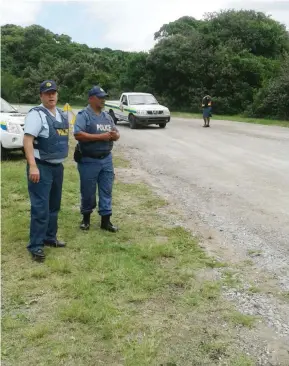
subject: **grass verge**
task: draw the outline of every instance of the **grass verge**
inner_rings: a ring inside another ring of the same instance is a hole
[[[248,357],[238,352],[236,326],[252,327],[252,319],[238,313],[220,297],[221,283],[199,279],[198,271],[211,271],[220,264],[204,253],[190,234],[180,227],[168,227],[157,212],[167,204],[159,198],[144,184],[129,184],[116,180],[114,191],[114,211],[113,220],[122,228],[116,235],[99,230],[99,219],[95,213],[90,232],[79,231],[79,182],[77,170],[70,156],[65,165],[65,176],[62,206],[59,222],[59,238],[67,240],[68,246],[64,249],[46,248],[47,259],[44,264],[32,262],[26,250],[29,222],[29,204],[25,176],[25,161],[19,157],[2,163],[2,267],[3,281],[2,344],[2,361],[6,366],[67,365],[71,366],[120,365],[132,366],[153,365],[222,365],[249,366],[255,364]],[[120,156],[114,156],[115,165],[126,168],[130,165]]]
[[[285,121],[268,119],[252,118],[244,117],[241,115],[226,116],[224,115],[217,115],[213,114],[212,120],[220,120],[229,121],[242,122],[255,124],[270,125],[274,125],[284,127],[289,127],[289,121]],[[181,118],[202,119],[202,114],[193,113],[177,112],[173,112],[171,113],[173,117]]]

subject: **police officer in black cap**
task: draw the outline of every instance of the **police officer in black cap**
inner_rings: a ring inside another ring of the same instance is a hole
[[[113,148],[113,143],[120,138],[119,132],[115,125],[113,120],[109,114],[103,110],[105,103],[105,99],[108,95],[100,86],[95,86],[88,92],[88,106],[82,110],[77,114],[74,126],[74,134],[75,138],[78,142],[76,146],[74,157],[78,165],[78,169],[80,177],[81,205],[81,213],[83,217],[80,227],[83,230],[88,230],[90,226],[90,218],[91,214],[96,207],[96,192],[97,186],[99,199],[98,206],[98,212],[101,217],[101,228],[111,232],[115,232],[119,229],[111,223],[110,218],[112,214],[112,193],[114,177],[114,171],[111,151]]]
[[[40,84],[40,98],[42,103],[38,106],[31,109],[28,113],[25,120],[24,141],[24,148],[27,161],[27,166],[28,188],[31,204],[30,240],[27,248],[31,254],[33,259],[37,261],[42,261],[46,258],[43,249],[45,245],[56,247],[64,247],[65,243],[57,240],[58,220],[58,214],[60,209],[62,193],[63,173],[64,168],[62,163],[68,155],[69,124],[67,119],[60,109],[56,107],[58,96],[56,83],[52,80],[46,80]]]

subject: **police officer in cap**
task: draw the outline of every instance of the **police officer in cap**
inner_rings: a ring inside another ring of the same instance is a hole
[[[57,240],[58,220],[58,215],[61,204],[63,176],[63,162],[68,155],[69,124],[67,119],[60,109],[56,107],[58,99],[58,95],[56,83],[52,80],[46,80],[40,84],[40,98],[42,103],[38,106],[31,109],[28,113],[25,120],[24,139],[24,148],[27,161],[27,167],[28,189],[31,205],[30,240],[27,248],[31,254],[33,259],[37,261],[42,261],[46,258],[43,249],[45,245],[53,247],[64,247],[65,243]]]
[[[102,110],[105,104],[105,99],[108,95],[103,89],[98,86],[94,86],[88,93],[88,106],[82,110],[77,114],[74,126],[74,133],[75,139],[79,142],[76,146],[74,157],[78,164],[78,169],[80,177],[81,205],[81,213],[83,217],[80,227],[83,230],[88,230],[90,226],[90,218],[91,214],[96,207],[96,190],[98,187],[98,212],[101,217],[101,228],[111,232],[115,232],[119,229],[111,223],[110,218],[112,214],[112,193],[114,177],[114,171],[111,151],[113,148],[113,143],[119,139],[120,135],[111,116],[106,112]]]

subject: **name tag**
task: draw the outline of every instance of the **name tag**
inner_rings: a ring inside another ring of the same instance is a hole
[[[61,136],[67,136],[69,132],[69,129],[57,129],[58,135]]]

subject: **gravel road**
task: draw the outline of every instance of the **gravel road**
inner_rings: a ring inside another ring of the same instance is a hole
[[[124,122],[119,124],[121,135],[119,143],[133,163],[148,172],[161,191],[177,204],[183,208],[192,225],[200,224],[209,233],[215,231],[220,245],[232,254],[242,256],[256,253],[254,260],[278,277],[281,286],[289,291],[289,129],[285,128],[224,121],[213,121],[210,128],[202,128],[201,120],[173,119],[164,130],[154,127],[131,131]]]

